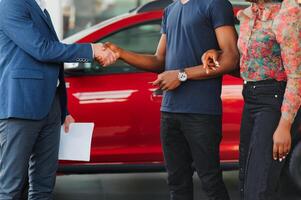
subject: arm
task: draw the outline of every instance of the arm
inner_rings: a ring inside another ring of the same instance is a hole
[[[30,13],[27,9],[26,1],[5,1],[1,4],[0,19],[0,27],[3,31],[17,46],[36,59],[42,62],[52,62],[56,63],[67,62],[77,62],[81,61],[85,62],[92,61],[93,57],[92,48],[90,44],[77,44],[69,45],[63,44],[57,41],[53,41],[43,36],[40,31],[33,22],[31,18]]]
[[[218,61],[219,59],[219,57],[222,52],[215,49],[210,49],[212,50],[209,50],[203,54],[202,59],[203,66],[206,70],[206,73],[210,73],[210,70],[216,70],[216,68],[220,67],[220,65]],[[236,69],[228,74],[235,77],[240,78],[240,69],[239,64]]]
[[[161,38],[158,45],[155,55],[151,55],[139,54],[125,50],[111,43],[106,43],[105,46],[110,49],[117,54],[118,54],[120,59],[129,64],[139,69],[146,70],[146,71],[159,72],[164,70],[165,63],[166,47],[166,35],[162,34]]]
[[[230,73],[237,69],[238,69],[239,57],[239,53],[237,47],[237,34],[235,28],[231,26],[222,26],[224,27],[220,27],[215,30],[217,39],[221,50],[221,53],[219,57],[219,63],[220,67],[216,68],[216,70],[210,71],[210,73],[206,72],[206,69],[201,65],[189,68],[185,70],[188,76],[188,79],[195,80],[207,79],[214,78],[221,76],[225,74]]]
[[[219,45],[221,49],[221,53],[219,57],[219,63],[220,67],[215,70],[208,73],[208,71],[201,65],[193,67],[187,68],[185,70],[189,80],[202,80],[206,79],[215,78],[234,71],[234,70],[238,69],[239,57],[239,53],[237,47],[237,34],[235,28],[231,26],[223,26],[216,29],[216,35]],[[173,70],[171,71],[167,71],[160,74],[154,84],[158,86],[164,90],[173,90],[178,87],[181,83],[178,78],[179,70]]]
[[[274,134],[273,141],[274,141],[273,154],[274,159],[279,159],[280,161],[286,157],[289,152],[291,148],[291,128],[297,113],[300,108],[301,104],[301,38],[300,31],[301,23],[300,19],[301,17],[301,13],[300,8],[296,1],[295,5],[290,5],[294,1],[286,1],[284,8],[279,14],[275,23],[274,29],[276,36],[277,41],[280,45],[281,49],[281,55],[286,74],[287,74],[287,84],[283,102],[281,110],[282,113],[280,121],[276,130]]]
[[[215,70],[207,74],[205,65],[205,70],[201,65],[188,69],[187,68],[188,79],[195,80],[214,78],[221,76],[225,74],[230,73],[236,69],[238,69],[239,58],[239,54],[237,46],[237,41],[238,37],[234,25],[234,18],[233,7],[229,1],[219,0],[212,0],[208,7],[206,14],[211,23],[212,27],[214,27],[217,40],[219,46],[221,51],[221,55],[219,57],[219,65],[220,67]]]
[[[196,66],[185,69],[189,80],[198,80],[209,79],[217,77],[230,72],[237,68],[237,64],[239,59],[239,55],[237,47],[237,35],[236,31],[234,27],[234,18],[233,7],[229,1],[219,0],[212,0],[204,14],[210,22],[215,31],[216,35],[217,41],[222,52],[221,58],[219,63],[221,67],[215,71],[211,73],[206,73],[206,69],[201,65]],[[177,69],[172,71],[164,72],[158,76],[158,79],[154,83],[160,87],[165,90],[172,90],[176,88],[181,84],[177,76],[179,72]],[[167,32],[166,31],[166,27],[165,29],[163,25],[163,31]]]

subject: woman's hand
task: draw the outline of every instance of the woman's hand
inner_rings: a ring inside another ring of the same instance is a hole
[[[279,160],[280,162],[286,158],[286,157],[289,153],[291,149],[291,141],[292,143],[291,134],[291,125],[287,120],[283,119],[281,119],[279,124],[273,136],[273,143],[274,141],[273,150],[273,159],[275,160]]]
[[[203,67],[205,68],[207,75],[210,71],[211,70],[216,70],[216,68],[220,67],[220,65],[218,61],[218,59],[221,53],[220,51],[214,49],[210,49],[212,50],[209,50],[203,54],[202,59]]]

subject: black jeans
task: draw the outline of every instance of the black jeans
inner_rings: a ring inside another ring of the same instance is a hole
[[[168,183],[170,191],[170,200],[193,200],[193,180],[192,178],[194,171],[191,164],[193,163],[201,181],[203,189],[206,193],[210,200],[229,200],[229,196],[222,178],[220,166],[219,147],[222,136],[221,130],[222,122],[221,116],[207,115],[188,114],[162,113],[161,120],[161,136],[167,172],[168,172]]]
[[[278,125],[281,115],[281,107],[286,86],[286,82],[279,82],[271,80],[249,83],[244,84],[243,94],[245,102],[241,126],[240,145],[240,176],[239,174],[241,196],[243,200],[278,200],[277,193],[281,180],[280,178],[284,168],[287,163],[288,158],[284,161],[281,162],[273,160],[272,154],[273,142],[273,135]],[[299,139],[296,128],[300,121],[300,111],[297,116],[292,130],[293,138],[293,144],[296,144]]]

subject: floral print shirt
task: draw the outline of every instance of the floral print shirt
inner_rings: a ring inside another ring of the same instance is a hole
[[[285,0],[281,3],[254,3],[249,7],[238,13],[238,18],[241,22],[240,29],[240,36],[238,44],[241,54],[241,76],[246,81],[257,81],[270,79],[274,79],[278,81],[287,81],[287,85],[282,106],[282,117],[293,122],[301,104],[301,5],[295,0]]]

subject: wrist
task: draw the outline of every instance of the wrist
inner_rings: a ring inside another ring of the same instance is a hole
[[[187,67],[185,70],[185,72],[187,75],[187,80],[191,80],[192,78],[191,69],[190,71]]]
[[[181,82],[185,82],[189,79],[188,78],[187,74],[184,67],[183,69],[177,70],[178,76],[179,81]]]
[[[278,127],[280,127],[284,129],[286,129],[290,131],[292,126],[292,123],[288,120],[282,117],[281,117]]]
[[[117,53],[120,59],[123,59],[124,57],[124,53],[125,53],[124,49],[120,48],[119,47],[115,53]]]

